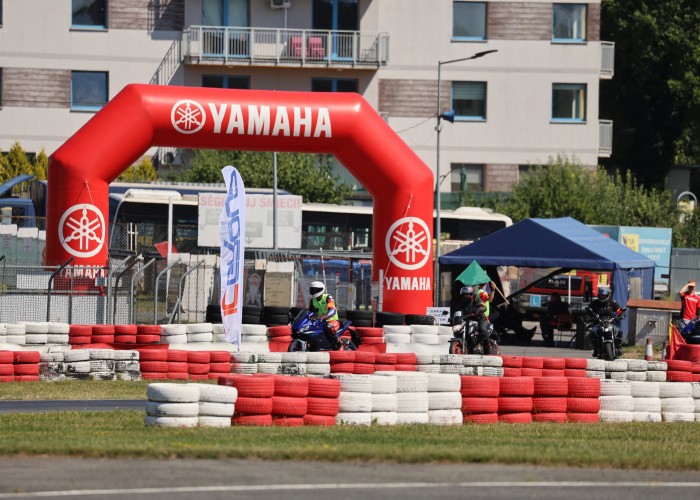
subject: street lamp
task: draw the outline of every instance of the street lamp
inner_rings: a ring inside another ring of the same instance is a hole
[[[436,150],[437,154],[436,163],[436,179],[435,194],[436,216],[435,230],[436,240],[436,282],[437,302],[439,303],[440,286],[439,265],[438,259],[440,255],[441,235],[440,202],[441,204],[440,185],[440,135],[442,126],[441,122],[443,118],[453,124],[455,115],[453,110],[442,113],[440,109],[441,85],[441,68],[443,65],[470,60],[482,57],[491,53],[498,52],[494,49],[476,53],[468,57],[444,61],[438,61],[437,90],[437,123],[435,129],[437,133]]]

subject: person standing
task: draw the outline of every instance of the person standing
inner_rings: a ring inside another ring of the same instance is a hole
[[[689,323],[698,319],[698,305],[700,302],[700,296],[695,292],[696,282],[691,279],[679,290],[679,295],[681,302],[681,313],[680,328],[681,332]]]

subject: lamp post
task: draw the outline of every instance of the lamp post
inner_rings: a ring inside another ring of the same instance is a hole
[[[434,229],[436,240],[436,304],[439,304],[440,287],[439,262],[441,239],[441,230],[440,207],[441,200],[440,189],[440,136],[443,118],[453,123],[455,114],[453,109],[442,114],[440,108],[441,88],[441,68],[443,65],[470,60],[482,57],[491,53],[498,52],[494,49],[476,53],[468,57],[443,61],[438,61],[437,90],[437,123],[435,129],[437,133],[436,144],[436,151],[437,155],[436,162],[436,179],[435,192],[436,220]]]

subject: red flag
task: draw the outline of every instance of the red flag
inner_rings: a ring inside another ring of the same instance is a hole
[[[674,359],[676,352],[680,346],[686,344],[685,340],[680,333],[676,326],[670,323],[669,334],[670,339],[669,342],[669,348],[667,356],[667,359]]]

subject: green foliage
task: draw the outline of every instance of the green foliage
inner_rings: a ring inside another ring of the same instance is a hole
[[[341,203],[351,192],[351,187],[340,180],[339,176],[332,174],[332,158],[324,155],[313,155],[297,153],[279,153],[278,158],[278,188],[303,197],[305,202]],[[196,150],[189,169],[185,171],[179,180],[191,182],[223,183],[221,169],[227,165],[233,165],[238,169],[246,186],[253,188],[273,188],[273,154],[265,152],[204,150]]]
[[[34,162],[33,169],[33,173],[37,180],[47,180],[48,164],[48,158],[43,148],[36,156]]]
[[[2,177],[2,182],[4,182],[22,174],[34,175],[34,167],[19,143],[15,142],[5,158],[5,162],[3,166]]]
[[[158,179],[158,174],[154,167],[150,158],[144,157],[139,163],[131,166],[118,177],[117,181],[122,182],[143,182],[154,181]]]
[[[615,41],[615,76],[601,85],[601,116],[614,120],[614,150],[611,164],[634,171],[640,181],[647,186],[660,186],[673,163],[700,163],[700,29],[700,11],[697,0],[609,0],[602,3],[601,39]]]

